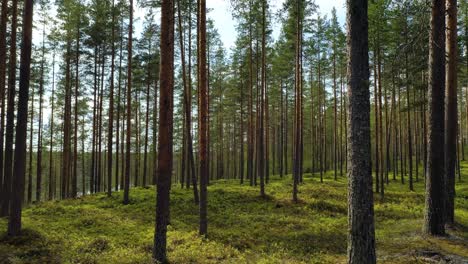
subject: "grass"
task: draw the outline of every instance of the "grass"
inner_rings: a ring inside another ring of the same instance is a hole
[[[291,201],[292,182],[289,176],[282,180],[275,176],[266,188],[268,197],[260,198],[258,187],[240,186],[238,181],[218,181],[209,186],[208,220],[208,239],[203,239],[197,235],[198,225],[198,208],[193,202],[192,192],[174,185],[171,194],[171,222],[168,228],[168,252],[171,263],[342,263],[346,261],[347,230],[346,179],[333,180],[332,173],[327,173],[323,184],[319,182],[317,175],[306,174],[304,182],[300,187],[300,202],[296,204]],[[23,215],[24,234],[16,239],[5,236],[6,220],[0,219],[0,263],[151,263],[151,254],[154,230],[155,208],[155,189],[151,188],[133,188],[130,193],[131,201],[130,205],[122,205],[122,192],[114,193],[110,199],[103,194],[93,195],[71,200],[45,202],[25,208]],[[386,187],[385,201],[381,202],[375,194],[375,210],[378,263],[425,263],[444,256],[453,260],[468,261],[468,163],[463,163],[462,174],[465,182],[457,183],[456,214],[457,225],[450,231],[450,236],[439,238],[424,237],[421,233],[424,205],[424,185],[422,181],[415,183],[415,192],[409,192],[407,185],[403,185],[398,181],[392,181]]]

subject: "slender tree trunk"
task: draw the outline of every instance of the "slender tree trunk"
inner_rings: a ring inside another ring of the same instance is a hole
[[[158,105],[158,75],[156,75],[154,87],[153,118],[153,152],[153,172],[152,179],[153,185],[157,185],[157,178],[158,168],[157,161],[158,163],[157,150],[158,146],[157,141],[157,131]],[[158,63],[155,68],[159,70],[159,63]]]
[[[120,143],[122,156],[121,165],[122,176],[120,178],[120,189],[125,189],[125,176],[126,156],[126,152],[125,154],[126,148],[126,108],[127,94],[125,89],[125,92],[123,92],[123,97],[122,114],[122,118],[121,143]],[[125,81],[124,87],[127,89],[127,81]]]
[[[409,84],[410,86],[408,63],[408,54],[406,51],[405,56],[405,68],[406,90],[407,112],[407,128],[408,150],[408,154],[409,176],[409,187],[411,191],[414,191],[413,182],[413,160],[412,158],[413,154],[412,137],[411,126],[412,126],[411,122],[410,97],[410,89]],[[405,36],[405,40],[407,41],[407,36]]]
[[[15,99],[16,89],[16,46],[17,24],[17,8],[18,4],[17,0],[13,0],[12,5],[10,10],[11,16],[10,49],[10,54],[8,64],[8,90],[7,107],[6,120],[5,143],[4,177],[3,188],[2,192],[4,196],[2,206],[0,209],[0,216],[7,216],[9,212],[9,209],[12,198],[12,182],[14,179],[12,178],[13,170],[13,148],[14,126]]]
[[[284,154],[284,145],[285,139],[284,135],[285,131],[284,118],[285,120],[284,113],[284,108],[283,103],[284,105],[283,92],[283,83],[281,79],[280,82],[280,133],[279,138],[280,136],[279,153],[278,152],[279,159],[280,173],[280,177],[283,178],[284,174],[284,159],[285,161]]]
[[[249,114],[248,137],[248,143],[247,166],[247,176],[250,182],[250,186],[254,185],[253,165],[254,155],[253,157],[254,151],[253,146],[254,142],[253,137],[253,90],[253,57],[252,59],[253,54],[252,41],[253,43],[252,34],[252,26],[250,22],[249,24],[249,82],[249,98],[248,107]],[[249,6],[249,19],[251,20],[252,5],[252,1],[249,0],[250,5]]]
[[[188,111],[190,119],[189,131],[192,138],[192,145],[193,145],[192,120],[192,61],[192,4],[190,2],[188,12],[188,66],[187,71],[188,71],[187,75],[188,93],[187,97],[188,101]],[[186,185],[187,190],[190,186],[190,180],[191,178],[194,190],[194,194],[197,184],[197,180],[195,172],[196,171],[193,152],[193,147],[191,153],[192,158],[189,157],[191,170],[187,170]]]
[[[378,113],[379,117],[379,158],[380,170],[379,168],[380,174],[380,198],[383,202],[384,197],[385,187],[384,172],[384,168],[383,141],[384,137],[383,122],[382,107],[383,109],[382,102],[382,84],[381,71],[380,38],[379,34],[378,32],[377,41],[378,44],[377,49],[377,71],[378,93],[379,109]]]
[[[149,112],[150,86],[151,76],[150,61],[148,61],[147,85],[146,94],[146,103],[145,124],[145,138],[144,149],[143,180],[143,187],[147,187],[147,182],[148,160],[148,148],[149,126]],[[149,53],[151,59],[151,42],[149,45]]]
[[[96,169],[97,165],[96,162],[96,140],[97,118],[97,111],[98,107],[97,102],[98,83],[97,79],[98,73],[98,49],[96,46],[94,49],[94,76],[93,99],[93,128],[91,158],[91,166],[90,189],[91,193],[92,193],[96,192],[95,186],[96,176]]]
[[[379,110],[377,113],[379,116],[379,142],[375,144],[379,144],[379,165],[380,165],[378,178],[380,177],[379,181],[380,183],[380,199],[383,201],[385,193],[384,167],[383,142],[384,137],[383,132],[383,123],[384,121],[382,115],[383,110],[382,101],[382,80],[381,76],[382,72],[381,70],[380,53],[380,36],[377,39],[377,76],[376,74],[379,91],[378,97],[379,105]]]
[[[404,163],[403,143],[402,120],[403,118],[401,108],[401,103],[402,105],[401,98],[401,89],[402,88],[398,87],[398,113],[398,129],[399,137],[398,135],[399,147],[399,153],[398,153],[400,160],[400,170],[401,180],[401,184],[404,184],[404,167],[403,169]]]
[[[440,147],[444,145],[444,114],[445,76],[445,1],[441,0],[432,0],[431,24],[429,52],[429,92],[430,96],[429,101],[428,148],[427,150],[428,154],[426,184],[426,200],[423,232],[427,234],[432,235],[445,235],[444,220],[445,204],[445,191],[446,193],[444,174],[444,148]]]
[[[99,115],[98,124],[98,146],[97,177],[97,181],[96,190],[100,193],[103,189],[103,184],[104,180],[103,173],[103,161],[102,163],[103,155],[102,150],[103,132],[102,134],[103,126],[103,107],[104,89],[105,67],[105,56],[106,52],[105,47],[103,49],[101,63],[102,61],[101,69],[100,86],[99,97],[98,95],[99,101],[99,106],[98,117]]]
[[[334,110],[334,128],[333,147],[333,151],[334,157],[333,161],[334,165],[334,179],[336,182],[337,178],[337,161],[338,159],[337,146],[338,141],[337,136],[338,138],[337,129],[337,92],[336,71],[336,65],[335,38],[333,40],[333,56],[332,54],[333,60],[333,80]]]
[[[64,199],[69,197],[68,189],[70,177],[70,157],[71,153],[70,148],[71,120],[71,57],[71,38],[69,30],[67,33],[67,49],[65,55],[66,64],[65,75],[65,92],[63,133],[63,152],[61,168],[61,198]]]
[[[54,199],[55,195],[55,183],[56,179],[55,177],[53,157],[54,134],[54,118],[55,90],[55,52],[54,50],[52,57],[53,55],[52,64],[52,91],[50,100],[51,102],[50,132],[49,159],[49,187],[48,194],[49,200],[50,200]]]
[[[198,0],[198,56],[198,74],[199,82],[198,80],[199,100],[199,153],[200,175],[200,202],[199,206],[200,214],[200,222],[199,231],[200,235],[205,236],[207,235],[207,183],[209,174],[208,169],[207,149],[208,147],[209,127],[207,126],[208,116],[208,83],[207,78],[206,35],[206,0]]]
[[[379,128],[379,106],[378,93],[377,72],[376,62],[375,55],[375,51],[374,54],[374,68],[373,66],[374,72],[374,107],[375,129],[375,162],[374,160],[375,166],[375,181],[376,179],[375,189],[376,193],[380,193],[380,180],[379,176],[380,166],[380,160],[379,135],[380,137]]]
[[[160,82],[160,98],[158,140],[158,161],[156,209],[156,219],[153,254],[153,258],[157,261],[164,263],[168,263],[166,250],[167,242],[167,227],[169,220],[169,209],[171,177],[173,166],[173,102],[174,74],[174,2],[171,0],[162,0],[161,5],[161,24],[160,55],[161,53],[159,78]]]
[[[244,99],[244,95],[243,91],[244,89],[244,85],[242,79],[242,73],[240,69],[239,73],[241,85],[240,83],[240,135],[240,164],[240,170],[239,168],[240,174],[240,184],[244,184],[244,142],[245,144],[244,137],[244,109],[243,105]]]
[[[81,141],[82,149],[81,162],[82,168],[81,172],[82,178],[82,195],[86,195],[86,174],[83,172],[87,171],[85,169],[85,136],[84,138],[85,132],[85,118],[86,117],[82,116],[81,131]]]
[[[259,137],[258,139],[259,143],[257,144],[258,148],[258,169],[257,173],[259,174],[260,182],[260,196],[265,198],[265,142],[264,138],[265,132],[265,123],[264,119],[265,115],[265,101],[266,79],[266,37],[265,33],[266,27],[266,0],[262,0],[262,44],[261,51],[262,55],[261,70],[261,91],[260,95],[259,124]]]
[[[115,60],[115,0],[112,1],[112,6],[111,10],[112,14],[111,37],[111,71],[109,93],[109,110],[108,133],[108,138],[107,173],[108,180],[107,185],[107,195],[110,197],[112,194],[112,174],[113,152],[113,142],[114,110],[114,82]],[[118,183],[118,179],[116,179],[116,186]],[[118,149],[118,142],[117,147]]]
[[[137,101],[135,112],[135,121],[136,119],[135,125],[135,129],[136,133],[135,138],[136,151],[135,160],[135,186],[139,186],[140,170],[140,164],[141,166],[140,157],[140,152],[141,146],[140,148],[141,136],[141,132],[140,122],[141,118],[140,99],[140,90],[137,90],[136,103]]]
[[[300,169],[301,163],[301,135],[302,129],[301,125],[302,95],[301,87],[302,79],[301,67],[302,45],[301,46],[302,38],[302,29],[301,24],[302,18],[301,7],[301,0],[296,0],[296,38],[295,71],[295,111],[294,146],[294,150],[293,181],[293,201],[296,202],[298,201],[297,192],[298,194],[298,185],[300,177],[301,167]]]
[[[340,72],[340,134],[339,138],[340,138],[339,142],[340,150],[340,177],[343,177],[343,162],[346,157],[344,157],[343,152],[344,152],[343,148],[343,119],[346,118],[345,111],[344,100],[343,83],[343,77],[341,69]],[[345,149],[347,147],[345,146],[344,146]]]
[[[193,151],[193,143],[191,129],[191,119],[190,110],[191,106],[189,103],[189,89],[191,89],[188,85],[186,77],[185,56],[185,50],[183,40],[182,26],[181,11],[180,0],[177,0],[177,5],[179,20],[178,19],[179,27],[179,36],[181,51],[182,68],[182,72],[184,91],[184,97],[185,124],[185,128],[186,142],[183,144],[186,144],[189,164],[188,164],[190,169],[186,175],[187,179],[191,174],[192,185],[193,184],[194,197],[194,201],[197,205],[200,202],[198,193],[197,184],[197,179],[195,173],[195,165]]]
[[[123,203],[128,205],[129,201],[130,175],[131,141],[131,99],[132,77],[132,44],[133,22],[133,0],[130,0],[130,4],[129,9],[130,15],[128,45],[128,51],[127,74],[127,86],[126,95],[127,99],[126,108],[126,150],[125,169],[124,192],[124,196]],[[161,46],[163,46],[163,42],[161,39]]]
[[[426,114],[428,102],[427,101],[427,89],[423,89],[423,102],[424,100],[423,109],[423,149],[424,157],[423,155],[424,163],[423,161],[424,171],[424,179],[426,183],[427,175],[427,159],[428,155],[427,150],[427,124],[427,119]],[[425,84],[427,83],[425,82],[424,82]]]
[[[32,182],[33,182],[32,178],[32,174],[33,154],[33,148],[34,130],[33,126],[34,122],[34,96],[35,94],[34,87],[32,87],[32,92],[30,118],[30,126],[29,133],[30,131],[29,144],[29,156],[28,163],[29,161],[28,172],[28,186],[27,197],[28,195],[27,201],[29,204],[32,200]]]
[[[446,46],[446,51],[448,54],[446,68],[446,94],[445,125],[446,129],[445,140],[445,167],[447,192],[446,213],[446,224],[454,224],[455,194],[455,172],[457,159],[456,150],[457,142],[458,118],[457,113],[458,109],[457,102],[457,0],[446,0],[447,17]]]
[[[43,144],[42,146],[43,136],[42,132],[43,128],[43,106],[44,84],[44,74],[45,52],[45,24],[44,22],[42,32],[42,40],[41,57],[40,70],[39,93],[39,117],[38,132],[37,159],[36,182],[36,201],[40,201],[42,194],[42,152]]]
[[[323,156],[325,146],[324,145],[323,135],[324,131],[323,127],[324,123],[324,105],[322,105],[324,101],[323,99],[322,101],[322,93],[324,93],[324,91],[322,91],[321,84],[321,76],[322,78],[321,71],[321,61],[320,48],[319,46],[318,57],[318,91],[319,123],[319,129],[318,133],[319,135],[318,139],[319,143],[319,162],[320,180],[321,184],[323,182],[324,166],[324,154]]]
[[[0,209],[2,205],[5,198],[5,193],[3,193],[5,180],[4,179],[4,144],[5,122],[5,111],[6,107],[5,103],[6,91],[5,87],[6,79],[7,48],[6,45],[7,32],[8,10],[8,0],[2,0],[1,14],[0,23],[0,107],[1,105],[0,114],[0,189],[2,192],[0,195]],[[3,216],[1,209],[0,210],[0,216]]]
[[[30,72],[32,37],[33,0],[24,0],[23,23],[20,65],[20,74],[18,106],[15,141],[15,149],[12,196],[8,226],[8,235],[12,236],[16,236],[20,235],[21,229],[21,215],[24,190],[26,154],[26,136],[29,92]]]
[[[121,29],[120,36],[119,59],[119,68],[118,87],[117,102],[116,133],[116,155],[115,159],[116,163],[115,170],[115,191],[117,191],[123,187],[122,185],[119,186],[121,179],[119,168],[120,154],[122,154],[122,158],[124,156],[123,151],[119,150],[121,136],[120,131],[120,124],[121,120],[120,117],[121,109],[122,83],[122,62],[123,54],[122,56],[123,46],[123,34]],[[122,138],[123,140],[123,135]]]
[[[74,144],[73,167],[72,188],[72,192],[71,196],[76,199],[77,193],[78,187],[77,189],[78,181],[77,169],[78,149],[78,107],[79,85],[79,70],[80,48],[80,27],[81,15],[79,15],[78,20],[77,30],[76,49],[76,59],[75,85],[74,98],[75,96],[74,109]]]

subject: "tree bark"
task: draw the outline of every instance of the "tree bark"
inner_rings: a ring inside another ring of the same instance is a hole
[[[22,42],[21,47],[20,70],[20,74],[18,106],[15,141],[15,150],[13,180],[13,193],[11,202],[10,215],[8,226],[8,235],[17,236],[21,234],[21,215],[24,190],[26,154],[27,121],[28,107],[30,76],[31,51],[32,41],[32,28],[33,6],[33,0],[25,0],[24,4],[23,19]]]
[[[55,95],[55,52],[54,50],[52,57],[53,57],[52,62],[52,92],[50,100],[51,102],[51,107],[50,130],[50,134],[49,157],[49,185],[48,196],[49,200],[50,200],[54,199],[55,195],[55,189],[56,191],[55,184],[56,180],[54,172],[53,152],[54,138],[54,117]],[[55,49],[55,44],[54,47]]]
[[[28,186],[27,197],[27,201],[29,204],[32,200],[32,174],[33,154],[33,140],[34,130],[33,126],[34,120],[34,96],[35,94],[34,87],[32,87],[32,92],[30,118],[30,126],[29,133],[30,131],[29,138],[29,156],[28,163],[29,161],[28,172]]]
[[[44,84],[44,75],[45,53],[45,35],[46,37],[45,28],[46,24],[44,22],[42,32],[42,41],[40,70],[39,93],[39,118],[38,131],[37,160],[36,183],[36,201],[40,201],[42,194],[42,157],[43,143],[42,145],[43,137],[42,131],[43,129],[43,106]]]
[[[182,70],[182,74],[184,90],[183,99],[185,119],[185,132],[186,138],[184,144],[186,144],[187,149],[188,163],[190,169],[188,170],[186,175],[187,179],[191,176],[193,187],[194,197],[194,201],[197,205],[200,202],[199,197],[197,185],[197,179],[195,175],[195,165],[193,151],[193,144],[191,128],[191,117],[190,110],[191,106],[189,102],[189,95],[190,97],[189,89],[191,89],[188,85],[186,76],[187,76],[185,64],[185,52],[183,40],[182,28],[181,11],[180,0],[177,0],[177,5],[179,20],[178,19],[179,27],[179,36],[181,51]]]
[[[112,14],[111,37],[111,73],[110,77],[109,98],[109,111],[108,132],[108,136],[107,171],[108,182],[107,183],[107,195],[110,197],[112,194],[112,174],[113,152],[113,137],[114,115],[114,81],[115,59],[115,0],[112,1],[112,6],[111,10]],[[118,180],[116,180],[116,184],[118,184]],[[117,145],[118,148],[118,142]]]
[[[349,123],[348,136],[349,140],[348,165],[348,254],[348,263],[355,264],[376,263],[375,245],[374,217],[371,166],[370,117],[369,82],[368,45],[368,31],[367,0],[347,0],[347,16],[348,32],[347,36],[348,52],[348,95],[349,99],[348,112]]]
[[[168,263],[166,250],[167,242],[167,227],[169,220],[169,210],[171,177],[173,166],[173,102],[174,74],[174,4],[173,0],[162,0],[161,5],[161,16],[160,59],[160,71],[159,73],[160,87],[158,142],[158,157],[156,218],[153,254],[153,258],[157,261],[164,263]]]
[[[431,235],[445,235],[444,219],[445,205],[444,207],[445,200],[444,157],[444,139],[444,107],[445,85],[445,4],[444,0],[432,0],[431,24],[429,52],[429,93],[428,140],[428,154],[426,182],[426,195],[424,225],[423,229],[424,233]]]
[[[456,151],[458,122],[457,89],[457,0],[446,0],[447,19],[446,44],[447,61],[446,68],[446,91],[445,95],[446,101],[445,124],[446,128],[445,141],[445,167],[447,192],[446,213],[446,224],[454,224],[455,190],[455,173],[457,158]]]
[[[207,126],[208,118],[208,91],[206,45],[207,45],[206,38],[206,0],[198,0],[198,61],[199,95],[199,153],[200,175],[200,202],[199,206],[200,214],[200,222],[199,231],[200,235],[205,236],[207,235],[207,184],[209,173],[207,154],[208,147],[209,127]]]
[[[124,197],[123,204],[129,204],[130,175],[131,141],[131,99],[132,77],[132,43],[133,21],[133,0],[130,0],[130,4],[129,9],[130,15],[128,45],[128,51],[127,74],[127,86],[126,95],[127,99],[126,108],[126,150],[125,169],[124,192]]]
[[[8,90],[7,107],[6,120],[5,143],[4,177],[3,189],[2,192],[4,195],[2,206],[0,210],[0,216],[4,216],[8,215],[12,196],[12,180],[13,152],[14,122],[16,83],[16,64],[17,60],[16,47],[17,23],[17,8],[18,4],[17,0],[13,0],[10,12],[12,20],[11,22],[10,45],[10,52],[8,68]]]
[[[2,0],[1,16],[0,21],[0,107],[1,105],[0,114],[0,189],[2,192],[0,195],[0,209],[5,197],[5,193],[3,193],[5,180],[4,179],[4,143],[5,121],[5,111],[6,107],[5,103],[6,91],[5,87],[6,79],[6,65],[7,61],[6,46],[7,32],[8,10],[8,0]],[[0,210],[0,216],[2,216],[1,208]]]

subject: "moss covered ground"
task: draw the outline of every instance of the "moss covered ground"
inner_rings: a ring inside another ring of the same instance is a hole
[[[171,192],[171,223],[168,229],[168,255],[172,263],[344,263],[346,258],[347,231],[346,179],[333,180],[333,174],[329,172],[321,184],[317,175],[306,174],[299,194],[300,202],[296,204],[291,201],[292,182],[290,176],[284,179],[274,176],[266,188],[269,197],[260,199],[258,188],[242,185],[233,180],[213,182],[209,187],[208,238],[203,239],[197,235],[198,225],[198,208],[193,202],[192,192],[174,185]],[[131,204],[122,205],[122,192],[114,193],[110,199],[104,194],[92,195],[73,200],[53,201],[28,206],[24,211],[24,232],[20,238],[5,237],[6,219],[0,219],[0,263],[150,263],[154,229],[155,209],[155,187],[131,189]],[[457,182],[456,215],[457,225],[450,230],[447,237],[431,238],[421,235],[424,205],[424,184],[422,180],[416,183],[414,192],[408,191],[408,186],[392,180],[386,188],[385,201],[381,202],[376,194],[375,204],[377,254],[379,263],[431,263],[435,261],[458,263],[468,263],[468,163],[462,163],[462,183]]]

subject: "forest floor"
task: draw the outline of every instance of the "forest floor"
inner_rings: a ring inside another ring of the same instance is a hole
[[[198,208],[193,202],[193,192],[174,185],[171,192],[171,223],[168,229],[168,252],[171,263],[344,263],[346,258],[347,232],[346,178],[333,179],[333,172],[328,172],[322,184],[316,175],[305,174],[304,184],[299,187],[300,202],[296,204],[291,201],[292,183],[290,176],[282,180],[275,176],[266,188],[267,198],[260,198],[258,187],[240,186],[237,180],[213,182],[208,189],[208,229],[209,235],[207,239],[198,237]],[[6,219],[0,219],[0,263],[150,263],[154,231],[155,207],[155,187],[130,189],[131,204],[122,205],[122,192],[114,193],[110,199],[104,194],[92,195],[73,200],[45,202],[27,207],[24,211],[24,234],[18,238],[5,237]],[[408,191],[408,186],[393,180],[386,186],[385,201],[381,202],[375,193],[375,210],[378,263],[468,263],[468,163],[462,163],[462,183],[457,182],[456,215],[457,224],[446,237],[434,238],[425,237],[421,233],[424,205],[424,184],[422,178],[416,183],[414,192]]]

